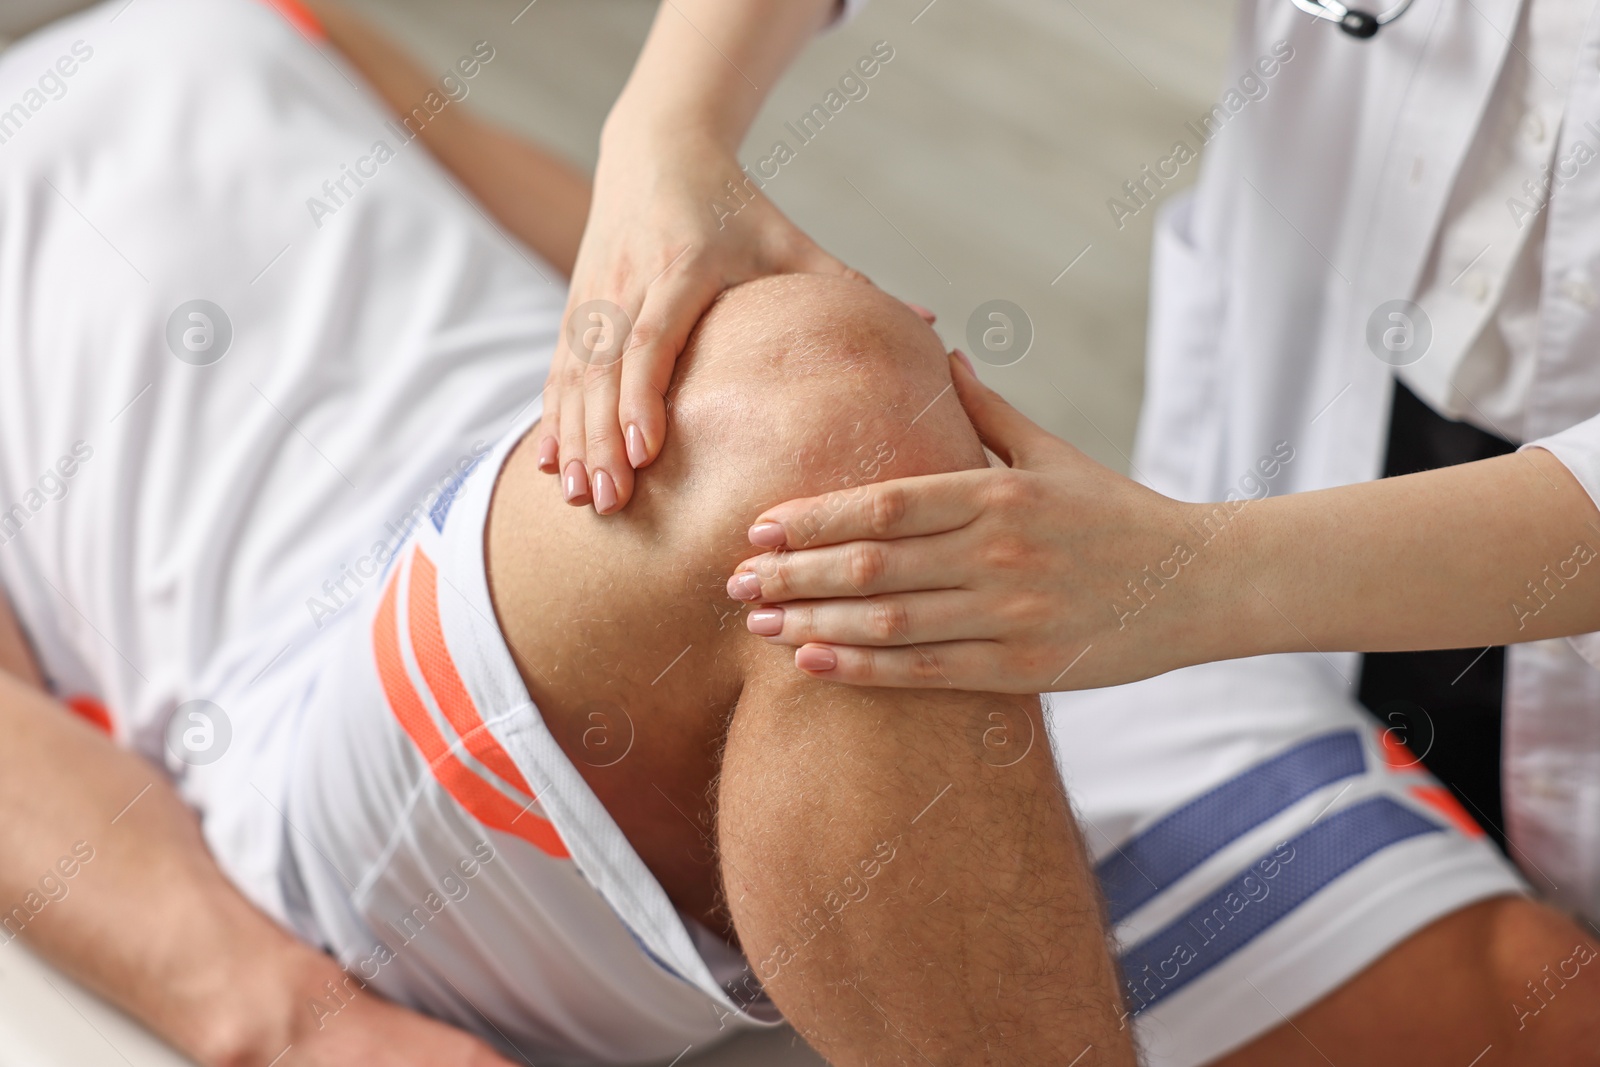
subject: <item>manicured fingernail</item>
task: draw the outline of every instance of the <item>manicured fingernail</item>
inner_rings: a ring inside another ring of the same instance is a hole
[[[760,581],[758,575],[748,572],[740,572],[730,578],[727,584],[727,591],[729,596],[734,599],[744,601],[757,600],[761,596]]]
[[[649,457],[644,435],[637,425],[629,423],[625,432],[625,444],[627,453],[631,466],[635,469],[640,468],[648,461]]]
[[[588,498],[588,481],[583,462],[574,459],[567,465],[564,475],[564,495],[568,503],[574,503],[585,502]]]
[[[750,527],[748,531],[748,538],[751,544],[758,547],[774,548],[784,546],[787,539],[785,529],[782,524],[775,522],[761,522]]]
[[[537,459],[537,466],[543,473],[552,474],[556,473],[558,469],[558,443],[554,437],[545,437],[540,444]]]
[[[592,493],[595,509],[600,515],[608,514],[617,508],[617,495],[613,479],[606,470],[595,471],[592,477]]]
[[[765,608],[751,611],[747,618],[747,627],[751,633],[761,636],[772,637],[782,633],[784,612],[782,608]]]
[[[968,356],[962,350],[956,349],[952,351],[952,355],[961,362],[968,372],[976,376],[976,371]]]
[[[824,672],[833,670],[837,665],[837,658],[834,652],[827,648],[812,646],[805,646],[797,650],[795,657],[795,663],[798,669],[814,672]]]

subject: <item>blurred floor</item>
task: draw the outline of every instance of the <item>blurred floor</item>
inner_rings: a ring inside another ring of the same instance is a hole
[[[1148,256],[1153,211],[1142,210],[1119,230],[1106,205],[1144,165],[1168,154],[1185,121],[1211,107],[1223,81],[1232,0],[932,0],[874,0],[854,22],[817,42],[773,91],[740,159],[754,164],[778,138],[797,145],[783,124],[809,110],[876,41],[889,42],[895,57],[766,188],[767,194],[826,247],[888,290],[934,309],[947,344],[965,346],[969,315],[986,299],[1005,298],[1024,309],[1036,333],[1029,354],[1011,367],[982,366],[983,377],[1034,418],[1106,463],[1125,470],[1141,390]],[[592,169],[599,125],[626,76],[656,6],[647,0],[354,0],[429,64],[441,71],[481,39],[494,45],[498,59],[472,85],[472,101],[489,114],[536,137]],[[164,1067],[176,1061],[141,1030],[11,944],[0,949],[0,1067]],[[821,1062],[788,1032],[684,1057],[679,1067],[797,1067]],[[48,12],[82,5],[41,0],[0,0],[0,34],[15,33]],[[1192,163],[1160,194],[1164,199],[1194,178]]]
[[[822,245],[894,293],[934,309],[947,344],[967,347],[967,321],[980,302],[999,297],[1019,305],[1032,320],[1035,336],[1029,355],[1012,366],[982,368],[985,379],[1047,428],[1117,468],[1125,470],[1141,391],[1151,210],[1143,210],[1119,231],[1106,204],[1145,165],[1169,154],[1186,121],[1208,109],[1221,91],[1232,0],[1078,0],[873,0],[852,23],[816,42],[772,92],[740,159],[754,165],[780,138],[798,151],[765,192]],[[480,39],[507,55],[475,83],[473,100],[485,111],[592,169],[599,126],[648,29],[656,4],[644,0],[354,0],[440,71]],[[808,111],[880,39],[895,51],[862,100],[849,103],[815,140],[801,147],[783,125]],[[1193,163],[1160,195],[1165,198],[1194,179]]]

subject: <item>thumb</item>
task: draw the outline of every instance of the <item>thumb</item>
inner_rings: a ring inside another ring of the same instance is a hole
[[[965,354],[955,349],[949,358],[954,386],[962,405],[985,446],[1014,468],[1037,469],[1045,466],[1045,457],[1060,441],[1026,417],[1000,395],[979,380]]]

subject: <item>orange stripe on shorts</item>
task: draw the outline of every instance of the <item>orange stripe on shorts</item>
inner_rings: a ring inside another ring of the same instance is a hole
[[[438,609],[437,568],[419,548],[413,558],[408,606],[411,639],[414,653],[424,679],[440,708],[471,754],[501,778],[532,799],[533,791],[508,754],[488,730],[454,663],[444,639]]]
[[[92,696],[80,694],[67,698],[64,702],[69,709],[95,727],[108,735],[114,734],[114,726],[109,710],[104,703]]]
[[[1446,817],[1466,837],[1477,838],[1485,836],[1485,831],[1462,806],[1451,791],[1443,785],[1415,785],[1409,791],[1413,796]]]
[[[1406,743],[1395,736],[1395,728],[1378,728],[1378,739],[1381,752],[1388,767],[1394,771],[1423,770],[1421,763]]]
[[[298,0],[264,0],[267,4],[276,10],[305,37],[314,41],[326,40],[326,31],[320,20]]]
[[[380,680],[392,711],[425,760],[437,781],[458,804],[487,827],[518,836],[556,859],[570,856],[551,822],[520,808],[449,752],[449,748],[414,687],[407,672],[400,651],[396,607],[399,569],[386,588],[373,628],[374,650]]]

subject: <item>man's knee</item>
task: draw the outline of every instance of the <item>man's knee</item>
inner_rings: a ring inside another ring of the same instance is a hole
[[[866,283],[822,275],[785,275],[749,283],[726,292],[701,321],[692,337],[669,396],[671,428],[657,488],[646,473],[642,493],[671,492],[693,486],[681,499],[684,507],[725,509],[727,525],[742,551],[744,525],[764,507],[783,500],[843,490],[876,481],[981,466],[985,462],[981,445],[952,388],[946,354],[935,332],[903,304]],[[825,524],[828,515],[819,512],[811,521]]]
[[[780,658],[741,626],[724,584],[738,562],[752,552],[744,532],[763,506],[882,479],[979,465],[983,451],[953,392],[943,348],[927,325],[900,303],[866,284],[816,276],[791,276],[750,283],[725,293],[699,325],[679,365],[669,397],[670,429],[662,454],[642,475],[632,503],[605,518],[561,502],[557,480],[538,472],[529,437],[514,452],[495,489],[487,548],[490,585],[501,627],[548,728],[676,902],[697,914],[709,914],[709,787],[718,771],[727,723],[754,666],[772,667]]]

